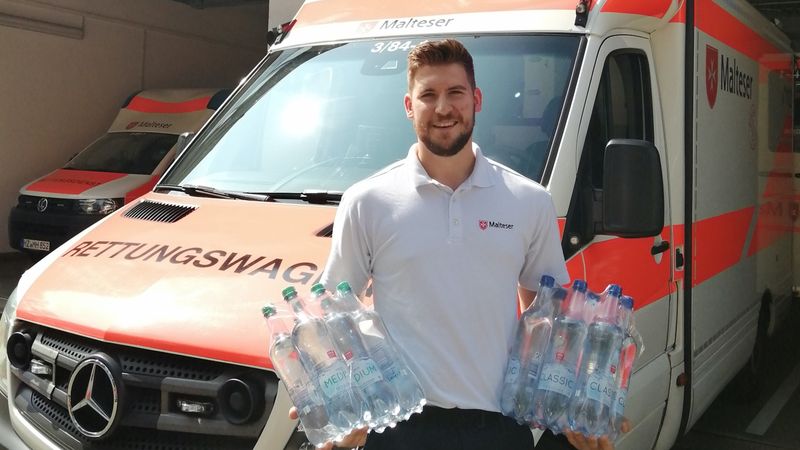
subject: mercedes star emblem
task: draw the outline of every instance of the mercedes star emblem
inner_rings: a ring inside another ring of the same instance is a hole
[[[39,212],[43,212],[47,209],[48,205],[48,201],[47,198],[42,198],[38,201],[37,206],[37,211]]]
[[[97,440],[108,437],[118,423],[121,410],[122,397],[121,372],[118,365],[114,360],[103,354],[91,355],[80,362],[72,373],[68,384],[67,401],[67,407],[70,418],[79,431],[87,438]]]

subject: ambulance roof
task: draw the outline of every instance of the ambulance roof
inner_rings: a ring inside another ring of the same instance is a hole
[[[227,97],[231,91],[227,89],[151,89],[137,92],[126,99],[113,123],[109,128],[109,132],[155,132],[171,134],[180,134],[186,132],[195,132],[206,122]]]
[[[577,0],[395,0],[384,2],[369,0],[307,0],[297,13],[294,26],[283,41],[274,48],[359,39],[439,34],[506,33],[533,32],[588,33],[592,26],[605,28],[622,20],[636,29],[649,31],[670,20],[678,9],[679,0],[651,0],[640,2],[625,0],[590,0],[589,29],[575,25]],[[612,20],[597,19],[604,15]]]

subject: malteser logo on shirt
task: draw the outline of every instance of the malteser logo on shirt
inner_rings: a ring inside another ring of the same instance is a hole
[[[481,230],[485,230],[488,228],[496,228],[509,230],[514,228],[514,224],[507,224],[499,222],[493,221],[483,220],[479,220],[478,225]]]

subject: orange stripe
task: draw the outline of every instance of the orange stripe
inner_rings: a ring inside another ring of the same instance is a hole
[[[28,186],[27,190],[46,193],[67,194],[80,194],[88,190],[111,181],[124,177],[126,174],[121,173],[101,172],[60,169],[52,173]]]
[[[680,6],[676,14],[671,18],[670,23],[680,23],[685,24],[686,22],[686,2],[682,1]]]
[[[124,200],[125,204],[127,204],[139,197],[150,191],[154,187],[161,175],[154,175],[147,182],[140,186],[132,190],[126,194]]]
[[[692,244],[694,255],[692,285],[696,286],[736,264],[741,259],[747,234],[755,211],[755,207],[748,207],[743,209],[723,214],[696,222],[693,226],[693,240]]]
[[[710,36],[722,42],[761,64],[774,70],[782,69],[787,71],[791,65],[791,55],[783,50],[779,50],[777,47],[711,0],[697,0],[696,5],[696,27]]]
[[[297,16],[297,22],[298,26],[323,24],[348,21],[362,21],[404,17],[418,17],[468,13],[492,12],[497,11],[548,10],[574,10],[578,0],[497,0],[487,1],[457,0],[380,2],[376,1],[362,2],[356,6],[351,0],[327,0],[304,4]]]
[[[767,176],[766,185],[760,199],[756,229],[748,251],[748,257],[771,245],[791,232],[796,216],[792,209],[794,182],[792,175],[794,155],[790,153],[791,131],[787,127],[791,127],[791,116],[788,116],[784,125],[782,138],[778,143],[773,154],[773,162],[770,171]]]
[[[600,11],[610,13],[619,13],[632,14],[663,18],[673,2],[673,0],[607,0]]]
[[[149,113],[184,113],[205,110],[211,98],[210,96],[179,102],[167,102],[155,100],[137,96],[133,98],[125,109]]]
[[[669,251],[662,253],[659,261],[649,252],[655,242],[654,238],[638,238],[634,239],[612,238],[612,239],[591,244],[582,252],[587,270],[586,280],[590,288],[595,291],[602,291],[609,283],[616,283],[622,286],[625,293],[635,298],[637,310],[662,298],[669,294],[672,286],[670,282],[671,260]],[[665,227],[662,231],[661,236],[662,240],[669,240],[669,227]]]

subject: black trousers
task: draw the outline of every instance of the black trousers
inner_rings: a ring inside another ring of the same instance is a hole
[[[446,409],[427,405],[422,413],[413,415],[409,420],[400,423],[394,428],[387,429],[382,433],[370,432],[363,450],[533,450],[534,440],[529,428],[518,424],[512,419],[495,412],[461,409]],[[567,447],[562,447],[561,439],[555,439],[548,431],[539,442],[536,449],[549,449],[572,448],[563,440]]]

